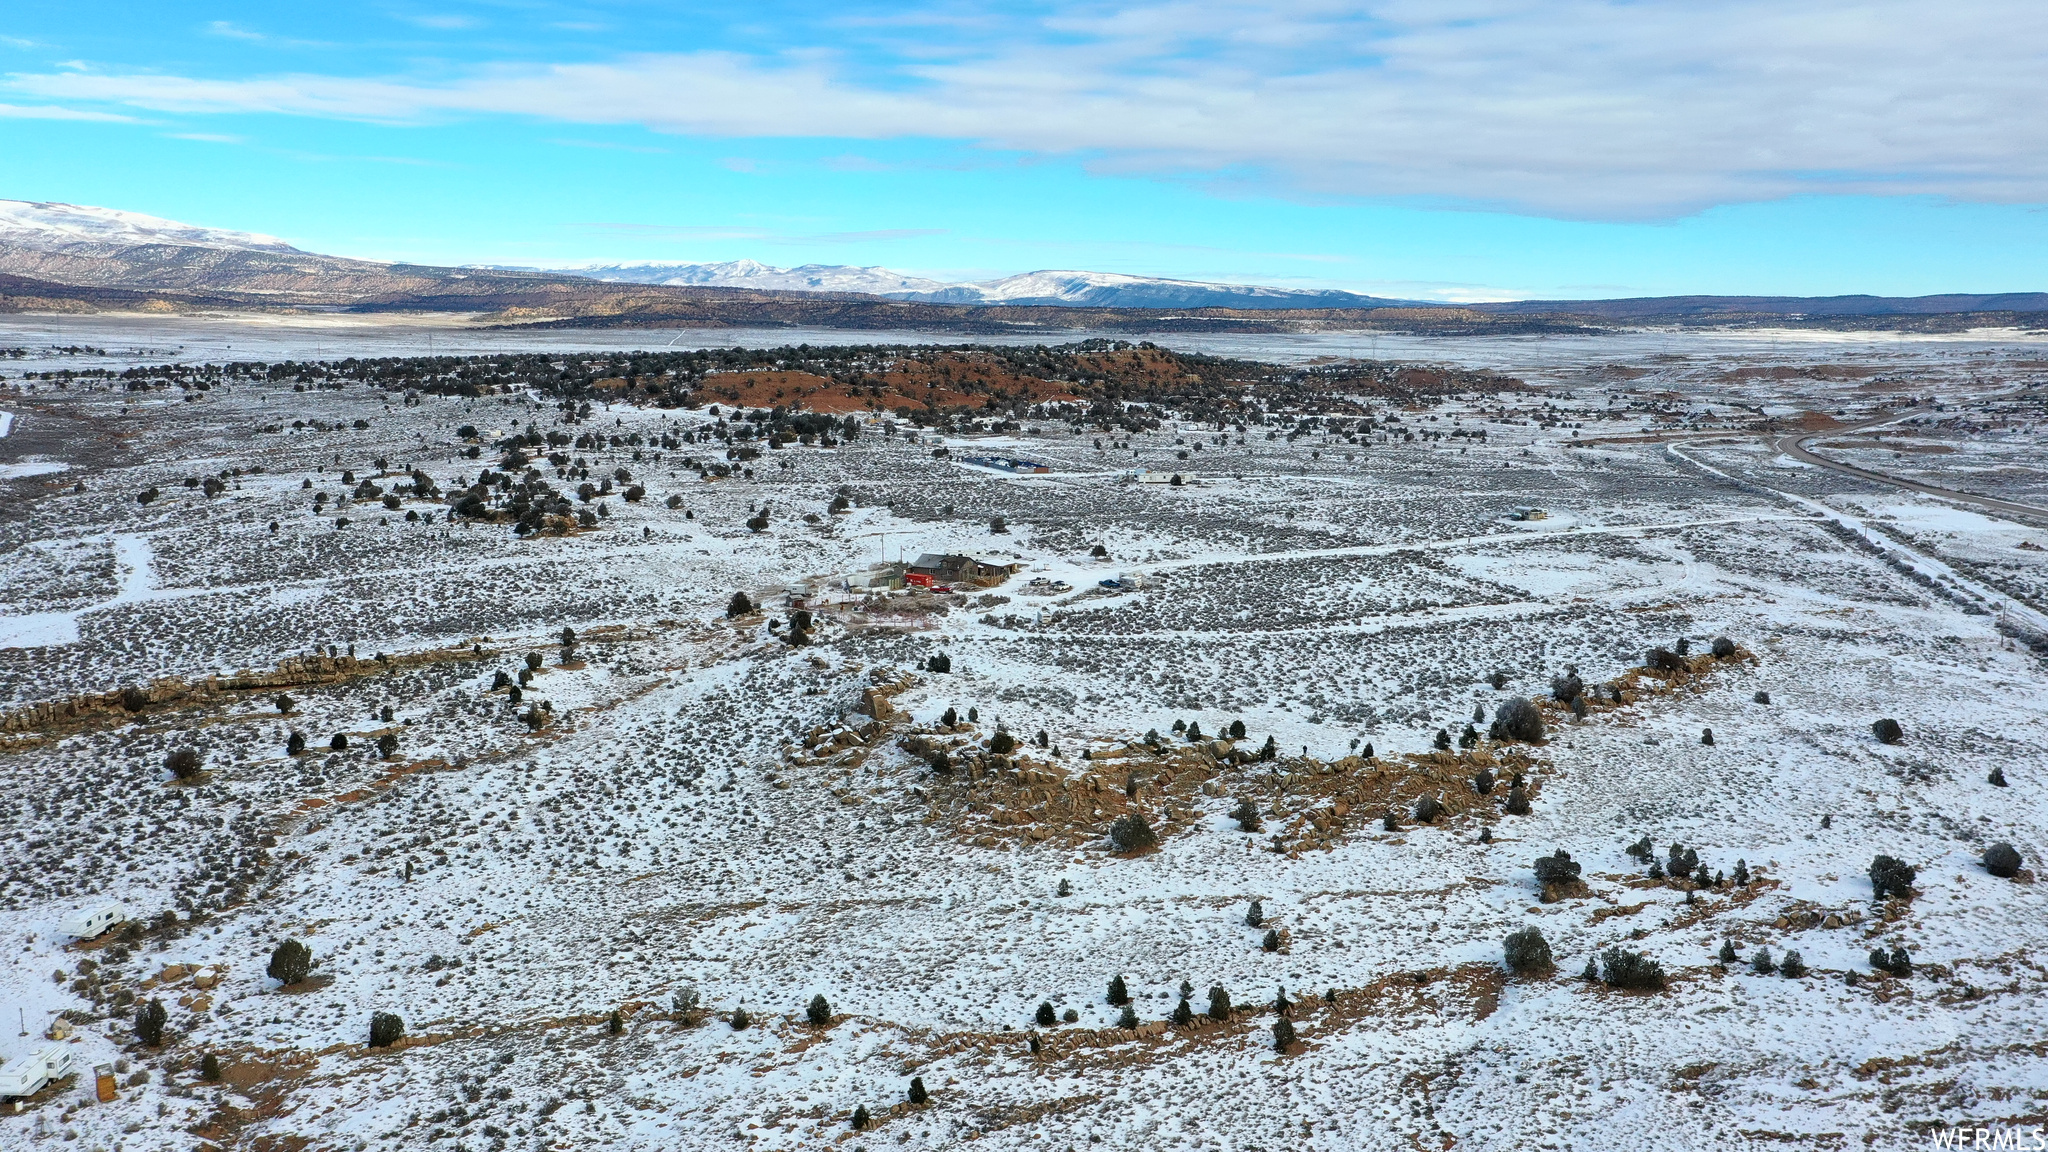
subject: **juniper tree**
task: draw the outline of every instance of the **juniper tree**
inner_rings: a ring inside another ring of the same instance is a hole
[[[750,1026],[751,1018],[744,1008],[736,1008],[729,1017],[729,1026],[736,1031],[744,1030]]]
[[[1508,935],[1504,942],[1505,961],[1509,970],[1517,975],[1553,970],[1554,963],[1550,947],[1538,928],[1529,925]]]
[[[1724,636],[1714,638],[1711,644],[1711,652],[1714,657],[1725,660],[1733,657],[1736,652],[1736,645],[1732,639]]]
[[[1117,1027],[1124,1029],[1136,1029],[1139,1025],[1139,1020],[1133,1007],[1126,1004],[1119,1015]]]
[[[959,718],[957,712],[953,707],[949,706],[941,717],[941,722],[942,726],[949,728],[957,726],[959,722]]]
[[[1490,739],[1497,741],[1512,741],[1533,742],[1543,740],[1546,733],[1540,712],[1534,704],[1525,697],[1511,697],[1498,708],[1490,730]]]
[[[1638,952],[1624,950],[1617,947],[1611,947],[1602,954],[1603,971],[1602,978],[1611,987],[1642,989],[1662,989],[1665,985],[1665,974],[1660,964]]]
[[[967,717],[969,723],[979,723],[978,711],[978,707],[970,706]]]
[[[1625,853],[1642,864],[1647,864],[1654,861],[1654,850],[1649,835],[1645,835],[1637,841],[1629,845],[1624,849]]]
[[[1808,974],[1808,968],[1804,963],[1800,953],[1796,950],[1787,950],[1779,966],[1780,973],[1787,978],[1801,978]]]
[[[1731,940],[1724,940],[1718,954],[1718,961],[1724,968],[1739,961],[1739,955]]]
[[[1710,727],[1702,728],[1702,733],[1700,743],[1704,746],[1713,746],[1715,742],[1713,731]]]
[[[1911,865],[1887,855],[1880,854],[1874,858],[1868,870],[1868,875],[1873,887],[1874,898],[1880,900],[1893,896],[1910,899],[1917,872]]]
[[[525,656],[524,661],[528,671],[537,672],[541,669],[543,663],[543,659],[539,653],[530,652]]]
[[[311,952],[305,945],[294,939],[286,939],[275,948],[268,963],[267,974],[287,986],[296,984],[306,979],[311,967]]]
[[[1583,866],[1573,860],[1567,851],[1560,849],[1550,856],[1537,858],[1533,866],[1539,885],[1566,884],[1579,880]]]
[[[924,1104],[928,1098],[928,1093],[921,1077],[913,1077],[910,1082],[909,1090],[907,1095],[909,1103],[916,1104]]]
[[[951,665],[950,658],[946,653],[940,652],[930,657],[926,664],[927,670],[934,673],[943,674],[949,673]]]
[[[1991,785],[2002,788],[2009,786],[2001,766],[1994,766],[1987,779]]]
[[[856,1106],[849,1125],[856,1131],[866,1130],[870,1123],[870,1116],[864,1104]]]
[[[2011,879],[2017,877],[2022,863],[2021,856],[2010,842],[1997,842],[1990,846],[1983,855],[1982,860],[1984,866],[1989,873],[1997,877]]]
[[[1731,878],[1737,886],[1747,886],[1751,880],[1751,875],[1746,865],[1746,861],[1739,857]]]
[[[376,745],[381,758],[388,760],[394,756],[399,746],[399,739],[395,734],[385,733],[378,738]]]
[[[1109,836],[1112,845],[1119,852],[1129,852],[1154,847],[1157,843],[1156,835],[1142,815],[1132,813],[1119,818],[1112,824]]]
[[[1209,989],[1207,1015],[1213,1020],[1226,1020],[1232,1017],[1233,1011],[1231,1001],[1226,989],[1220,985],[1214,985]]]
[[[1390,809],[1383,813],[1382,822],[1384,831],[1395,832],[1399,830],[1398,816]]]
[[[671,998],[671,1011],[678,1016],[687,1016],[697,1010],[700,999],[698,991],[692,987],[686,986],[673,991]]]
[[[1124,1005],[1130,1003],[1130,997],[1123,976],[1119,974],[1113,977],[1109,983],[1106,998],[1107,1002],[1112,1005]]]
[[[177,750],[168,754],[164,762],[165,768],[171,772],[174,778],[183,781],[195,779],[201,774],[202,764],[196,750],[187,748]]]
[[[1268,929],[1263,939],[1262,944],[1263,949],[1268,952],[1278,952],[1281,945],[1281,939],[1276,929]]]
[[[152,999],[138,1006],[134,1024],[134,1032],[140,1042],[148,1047],[157,1047],[162,1044],[167,1020],[167,1012],[159,999]]]
[[[1759,946],[1752,955],[1751,964],[1753,971],[1760,975],[1768,975],[1776,972],[1776,965],[1767,947]]]
[[[1438,751],[1449,751],[1452,747],[1452,738],[1447,729],[1440,727],[1433,739],[1433,747]]]
[[[202,1080],[211,1083],[218,1083],[222,1078],[221,1066],[217,1057],[213,1052],[208,1052],[202,1057],[200,1072]]]
[[[1576,673],[1570,673],[1562,677],[1553,678],[1551,685],[1552,698],[1561,703],[1569,704],[1582,696],[1584,691],[1584,683]]]
[[[296,708],[296,702],[287,694],[279,694],[274,701],[275,707],[280,714],[289,714]]]
[[[1058,1015],[1048,1000],[1040,1003],[1035,1014],[1035,1019],[1037,1024],[1048,1027],[1055,1026],[1058,1022]]]
[[[1872,723],[1872,734],[1882,743],[1889,745],[1903,744],[1903,732],[1899,722],[1892,718],[1882,718]]]
[[[373,1047],[390,1047],[403,1036],[404,1029],[401,1018],[391,1013],[379,1011],[372,1014],[369,1027],[368,1046]]]
[[[1529,815],[1531,810],[1529,799],[1525,785],[1518,778],[1511,788],[1505,807],[1506,813],[1513,815]]]
[[[289,735],[286,744],[286,752],[288,756],[296,756],[303,753],[306,746],[306,739],[303,733],[293,730]]]
[[[1169,1019],[1176,1026],[1186,1026],[1193,1020],[1193,1013],[1189,999],[1183,995],[1170,1015]]]
[[[1275,1051],[1285,1054],[1297,1041],[1296,1032],[1291,1022],[1284,1017],[1275,1021],[1272,1031]]]
[[[1015,750],[1016,744],[1014,737],[1008,731],[1000,729],[991,737],[989,747],[991,752],[997,755],[1008,755]]]
[[[1072,894],[1072,887],[1070,882],[1067,878],[1062,878],[1056,890],[1056,895],[1064,897]]]
[[[735,592],[728,604],[725,616],[732,618],[750,614],[755,610],[752,602],[744,592]]]
[[[1481,796],[1488,796],[1498,781],[1489,769],[1482,767],[1475,774],[1472,779],[1472,785],[1475,793]]]
[[[1234,719],[1231,723],[1228,730],[1229,736],[1232,740],[1242,740],[1246,734],[1246,727],[1241,719]]]
[[[1258,806],[1251,799],[1243,798],[1238,801],[1229,814],[1232,819],[1238,822],[1241,832],[1254,833],[1261,831],[1261,818]]]
[[[1425,824],[1432,824],[1443,815],[1444,809],[1441,803],[1433,796],[1423,796],[1415,805],[1414,814],[1416,821]]]
[[[606,1028],[608,1034],[614,1036],[622,1035],[625,1031],[625,1027],[621,1011],[615,1008],[609,1015]]]
[[[1753,702],[1760,705],[1764,705],[1769,706],[1772,702],[1771,696],[1768,691],[1758,690],[1753,697]]]

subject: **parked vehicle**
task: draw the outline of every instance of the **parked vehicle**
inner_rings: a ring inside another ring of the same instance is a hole
[[[0,1099],[33,1095],[51,1082],[71,1074],[74,1058],[71,1050],[67,1045],[53,1043],[37,1048],[27,1056],[0,1062]]]
[[[124,906],[118,903],[111,902],[92,906],[76,911],[62,919],[58,925],[58,931],[80,939],[93,939],[129,918]]]

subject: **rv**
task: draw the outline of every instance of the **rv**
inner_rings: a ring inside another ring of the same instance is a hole
[[[52,1081],[69,1075],[73,1066],[73,1054],[67,1046],[60,1044],[49,1044],[37,1049],[25,1057],[0,1062],[0,1098],[32,1096]]]
[[[128,918],[125,908],[120,903],[106,903],[88,907],[74,912],[60,921],[58,925],[59,932],[81,939],[93,939]]]

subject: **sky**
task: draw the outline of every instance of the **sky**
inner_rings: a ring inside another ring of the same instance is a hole
[[[1178,0],[1143,3],[562,3],[546,0],[301,4],[11,1],[0,8],[0,198],[91,204],[278,236],[312,252],[431,263],[760,262],[876,265],[951,281],[1061,268],[1356,291],[1446,301],[1691,294],[1885,295],[2048,290],[2048,6],[2037,1],[1403,0],[1386,3]]]

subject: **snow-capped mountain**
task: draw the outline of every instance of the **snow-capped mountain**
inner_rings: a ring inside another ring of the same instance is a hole
[[[1273,309],[1298,308],[1351,308],[1384,306],[1395,302],[1348,292],[1292,289],[1176,280],[1086,271],[1042,270],[981,282],[952,283],[913,276],[884,268],[809,264],[783,269],[748,259],[720,263],[614,265],[560,269],[571,274],[607,281],[678,286],[718,286],[780,291],[863,293],[908,301],[977,305],[1031,305],[1162,308],[1225,307]]]
[[[298,254],[298,250],[278,237],[245,232],[201,227],[135,212],[51,202],[0,200],[0,243],[43,250],[59,250],[80,245],[110,245],[120,247],[159,245]]]
[[[889,294],[899,298],[948,303],[1160,308],[1226,307],[1272,309],[1309,308],[1351,308],[1385,306],[1396,302],[1344,291],[1287,289],[1263,286],[1177,280],[1088,271],[1046,270],[1025,273],[990,281],[957,285],[934,291]]]
[[[790,268],[779,268],[748,259],[700,264],[625,264],[562,269],[572,274],[605,281],[673,286],[721,286],[783,291],[839,292],[897,296],[947,290],[954,286],[944,282],[910,276],[884,268],[809,264]]]

